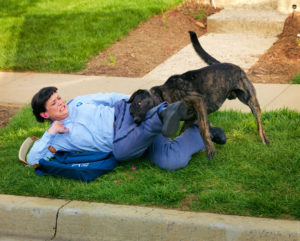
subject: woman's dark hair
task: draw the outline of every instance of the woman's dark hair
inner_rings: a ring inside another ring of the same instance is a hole
[[[35,117],[38,122],[44,122],[45,119],[39,115],[42,113],[46,111],[45,104],[46,106],[46,103],[52,95],[52,94],[57,92],[57,88],[55,87],[47,87],[43,88],[34,95],[31,102],[33,113]]]

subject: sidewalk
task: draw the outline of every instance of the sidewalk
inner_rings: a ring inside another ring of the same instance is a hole
[[[155,85],[164,84],[164,80],[151,79],[150,77],[138,78],[111,77],[99,76],[88,76],[76,75],[58,74],[24,73],[0,72],[0,102],[6,103],[29,104],[33,95],[41,88],[47,86],[57,86],[60,94],[67,100],[79,95],[101,92],[116,92],[130,94],[139,88],[148,89]],[[299,95],[300,91],[300,85],[278,84],[254,84],[261,107],[261,109],[266,111],[278,109],[286,107],[290,109],[300,111],[300,99]],[[249,108],[238,100],[227,100],[220,110],[231,109],[250,112]]]
[[[193,69],[197,69],[208,65],[195,53],[191,43],[141,78],[108,77],[102,76],[91,76],[60,74],[34,73],[30,72],[24,73],[0,72],[0,102],[26,104],[30,103],[32,96],[41,88],[47,86],[54,86],[58,87],[60,94],[67,100],[79,95],[100,92],[116,92],[130,94],[136,90],[141,88],[148,89],[153,86],[163,84],[171,75],[180,74]],[[221,62],[229,62],[238,65],[247,72],[248,69],[258,61],[260,55],[270,48],[277,38],[275,37],[282,31],[284,20],[288,16],[275,11],[265,10],[258,11],[251,9],[224,9],[223,11],[208,18],[208,25],[209,33],[199,38],[200,42],[205,50]],[[255,84],[257,94],[262,110],[272,110],[286,107],[295,110],[300,111],[300,103],[298,95],[300,89],[300,85],[272,84]],[[245,111],[250,111],[249,108],[237,100],[227,100],[220,110],[231,109]]]
[[[128,240],[137,241],[156,241],[161,240],[180,241],[240,241],[253,240],[265,241],[269,240],[276,241],[286,240],[291,241],[300,241],[300,221],[281,220],[188,212],[147,207],[142,207],[73,201],[8,195],[0,195],[0,241],[59,240],[85,241],[90,240],[124,241]],[[153,86],[162,84],[170,75],[182,73],[188,70],[200,68],[207,65],[194,53],[192,46],[188,45],[176,54],[142,78],[131,78],[39,73],[26,72],[24,73],[0,72],[0,102],[7,103],[29,104],[33,95],[41,88],[47,86],[57,86],[60,94],[67,100],[79,95],[100,92],[116,92],[130,94],[140,88],[148,89]],[[243,28],[252,29],[255,33],[257,24],[250,23],[251,27],[239,21],[238,33],[232,33],[231,27],[224,29],[224,24],[217,23],[219,17],[214,14],[214,33],[210,33],[200,38],[200,42],[207,51],[220,61],[235,63],[245,70],[249,68],[258,60],[258,56],[270,47],[276,39],[277,31],[270,36],[251,33],[241,33]],[[285,107],[293,110],[300,111],[300,85],[278,84],[255,84],[258,98],[262,110],[266,111],[279,109]],[[245,111],[251,110],[237,100],[228,101],[224,103],[221,110],[229,109]],[[263,19],[265,15],[256,10],[251,18],[247,17],[246,19],[257,19],[256,11]],[[284,18],[284,16],[275,17],[276,21]],[[235,15],[227,12],[226,16]],[[281,20],[277,24],[283,24]],[[266,25],[262,24],[259,29]]]

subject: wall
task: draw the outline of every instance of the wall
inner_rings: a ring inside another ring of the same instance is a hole
[[[258,8],[271,9],[275,9],[283,13],[290,13],[293,11],[292,6],[293,4],[297,4],[297,8],[296,11],[300,12],[300,0],[201,0],[199,1],[208,4],[210,4],[214,2],[217,7],[223,7],[227,8],[234,7],[245,7]]]
[[[293,10],[291,6],[294,4],[298,5],[297,6],[296,12],[300,12],[300,0],[278,0],[278,7],[277,9],[281,12],[287,13],[291,13]]]

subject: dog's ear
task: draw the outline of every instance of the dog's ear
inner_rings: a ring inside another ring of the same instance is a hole
[[[135,97],[136,96],[146,91],[147,90],[140,89],[136,91],[131,95],[131,96],[127,102],[128,103],[132,103]]]
[[[159,86],[155,86],[151,88],[151,92],[152,94],[157,96],[162,100],[164,100],[163,95],[163,94],[160,87]]]

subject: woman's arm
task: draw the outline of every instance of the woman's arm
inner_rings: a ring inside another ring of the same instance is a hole
[[[51,145],[56,134],[60,133],[61,134],[68,132],[68,130],[62,123],[58,121],[54,121],[50,128],[44,134],[41,139],[36,141],[28,154],[27,159],[28,163],[32,166],[38,163],[40,159],[48,159],[53,157],[55,153],[53,153],[48,149]]]
[[[98,105],[99,104],[105,105],[113,107],[115,103],[123,99],[128,100],[130,96],[130,95],[115,93],[114,92],[110,93],[101,93],[93,94],[86,95],[81,97],[83,101],[91,101],[96,104]]]

